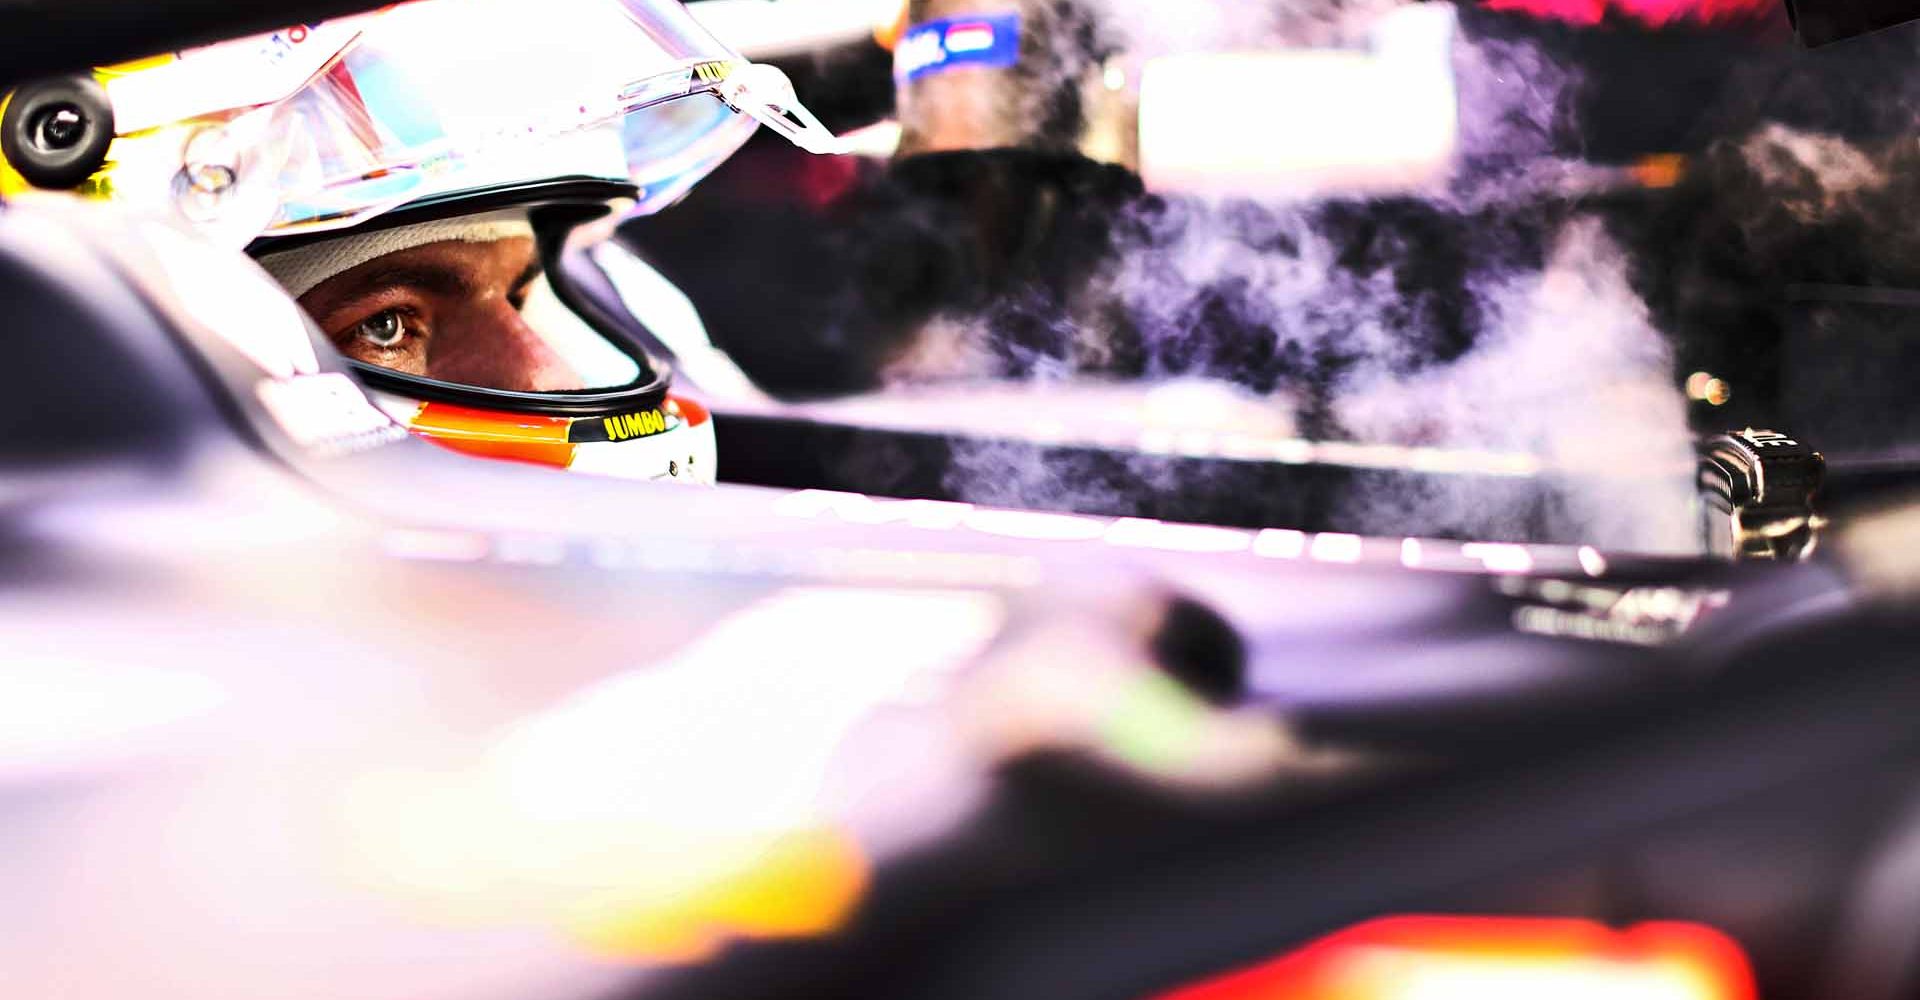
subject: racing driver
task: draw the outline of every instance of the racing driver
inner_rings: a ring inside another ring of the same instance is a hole
[[[713,481],[713,433],[704,408],[668,392],[670,374],[648,352],[649,335],[588,251],[624,216],[654,212],[676,200],[765,123],[807,150],[830,152],[837,142],[797,100],[779,70],[749,63],[713,37],[672,0],[419,0],[371,14],[222,44],[125,71],[101,71],[115,139],[81,188],[167,212],[247,250],[294,296],[386,407],[416,433],[457,450],[630,478]]]

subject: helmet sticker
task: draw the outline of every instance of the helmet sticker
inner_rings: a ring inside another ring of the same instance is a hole
[[[595,441],[623,441],[661,434],[681,426],[682,422],[677,413],[671,414],[657,408],[643,411],[609,416],[593,421],[586,420],[576,421],[570,431],[569,439],[576,442]]]

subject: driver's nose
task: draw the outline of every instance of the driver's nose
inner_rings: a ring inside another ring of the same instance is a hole
[[[552,391],[584,388],[580,377],[536,330],[529,325],[516,307],[504,299],[495,299],[468,309],[459,324],[450,324],[438,332],[429,361],[428,376],[456,383],[512,391]]]

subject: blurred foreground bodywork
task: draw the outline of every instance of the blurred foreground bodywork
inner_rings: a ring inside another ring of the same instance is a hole
[[[1377,948],[1479,996],[1512,981],[1513,965],[1459,956],[1551,952],[1558,985],[1676,984],[1705,997],[1783,997],[1898,997],[1913,993],[1916,715],[1914,514],[1903,506],[1842,520],[1826,558],[1761,567],[1538,545],[1086,516],[838,492],[720,488],[702,496],[464,460],[411,439],[370,404],[290,304],[244,263],[133,222],[0,209],[0,292],[14,336],[0,388],[0,876],[14,905],[0,915],[0,978],[24,995],[334,997],[1173,996],[1318,941]],[[1500,456],[1393,454],[1497,472]]]
[[[669,490],[464,460],[392,432],[318,356],[280,371],[212,336],[145,281],[160,234],[15,208],[0,217],[0,276],[60,339],[29,338],[16,355],[8,407],[4,621],[17,696],[5,714],[6,879],[18,896],[0,962],[27,992],[108,997],[136,979],[155,997],[245,989],[287,996],[605,995],[858,996],[1150,993],[1225,971],[1365,916],[1440,906],[1492,913],[1518,904],[1597,917],[1602,895],[1561,894],[1530,874],[1626,853],[1655,863],[1670,840],[1731,808],[1761,808],[1830,768],[1876,768],[1911,751],[1912,687],[1883,683],[1902,624],[1828,564],[1772,572],[1576,549],[1232,529],[831,494],[720,488],[695,505]],[[1781,907],[1755,911],[1723,893],[1761,874],[1686,880],[1661,869],[1660,890],[1614,918],[1703,920],[1743,942],[1806,938],[1819,884],[1779,885]],[[1794,996],[1809,964],[1780,948],[1753,952],[1758,976]],[[120,404],[109,417],[63,388],[80,370]],[[1822,674],[1813,697],[1803,665],[1815,658],[1854,665]],[[1612,874],[1607,892],[1653,892],[1638,874]],[[303,323],[289,311],[251,313],[249,322]],[[78,947],[113,958],[75,966]]]

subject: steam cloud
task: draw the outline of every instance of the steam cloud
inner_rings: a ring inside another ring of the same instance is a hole
[[[1920,231],[1911,222],[1920,198],[1920,149],[1911,140],[1910,123],[1890,133],[1811,129],[1773,120],[1721,139],[1699,154],[1675,205],[1640,232],[1622,231],[1638,248],[1635,284],[1645,292],[1656,324],[1671,334],[1688,367],[1709,370],[1736,386],[1729,419],[1774,424],[1816,444],[1836,469],[1853,458],[1883,459],[1907,454],[1920,432],[1920,416],[1910,405],[1917,303],[1910,289],[1920,288]],[[1905,98],[1861,98],[1876,103]]]
[[[1113,260],[1092,295],[1057,307],[1014,303],[973,328],[943,319],[941,352],[908,352],[893,367],[894,378],[948,377],[962,373],[1048,377],[1102,372],[1155,379],[1201,376],[1232,380],[1295,410],[1306,434],[1386,443],[1525,451],[1542,457],[1550,470],[1525,490],[1468,478],[1420,477],[1352,489],[1342,502],[1346,521],[1369,531],[1435,531],[1492,538],[1576,540],[1637,551],[1695,551],[1691,439],[1669,349],[1629,281],[1628,258],[1597,220],[1562,209],[1502,206],[1515,186],[1556,186],[1579,169],[1552,156],[1572,125],[1567,103],[1578,76],[1523,41],[1455,39],[1461,122],[1461,164],[1445,195],[1295,206],[1152,198],[1123,214],[1114,236]],[[1225,3],[1165,5],[1112,2],[1104,22],[1148,53],[1191,48],[1350,44],[1388,4],[1276,5]],[[1012,505],[1109,511],[1129,497],[1180,489],[1162,462],[1142,460],[1099,466],[990,445],[965,444],[954,455],[947,486],[965,500]],[[1007,355],[1005,330],[1009,316],[1050,329],[1049,348]],[[1792,146],[1823,169],[1865,179],[1837,150]]]
[[[1889,176],[1869,154],[1837,136],[1801,131],[1779,123],[1769,123],[1742,141],[1738,149],[1744,166],[1761,186],[1776,194],[1776,203],[1797,222],[1810,223],[1823,220],[1844,209],[1859,210],[1857,197],[1879,192],[1889,184]]]
[[[1580,218],[1563,227],[1547,264],[1538,274],[1507,276],[1481,291],[1498,320],[1472,351],[1452,363],[1409,378],[1357,382],[1335,403],[1343,424],[1361,438],[1523,451],[1546,459],[1543,505],[1527,510],[1488,504],[1472,490],[1439,484],[1418,499],[1431,518],[1435,504],[1448,508],[1447,521],[1491,537],[1525,537],[1531,520],[1556,538],[1574,535],[1615,547],[1652,552],[1685,552],[1694,550],[1692,450],[1683,401],[1672,385],[1672,361],[1666,341],[1648,322],[1647,308],[1628,284],[1624,256],[1596,219]],[[1374,497],[1371,502],[1390,511],[1395,498]]]

